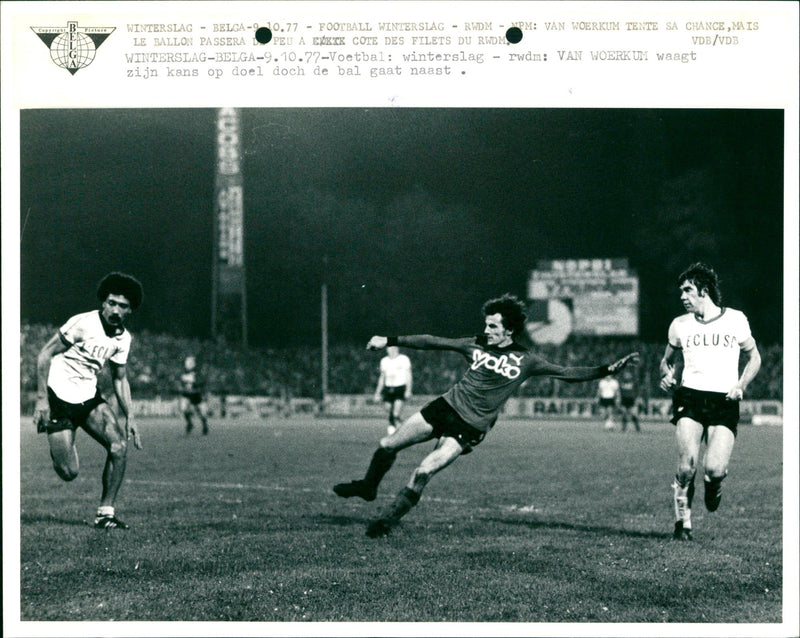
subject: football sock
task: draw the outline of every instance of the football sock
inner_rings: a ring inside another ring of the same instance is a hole
[[[99,506],[97,510],[97,516],[100,517],[106,517],[104,516],[112,517],[114,516],[115,510],[113,506]]]
[[[404,487],[382,513],[380,519],[390,522],[395,523],[407,513],[413,507],[420,501],[420,494],[407,487]]]
[[[687,484],[681,485],[680,477],[677,474],[672,485],[673,489],[673,501],[675,517],[675,521],[682,521],[685,529],[691,529],[691,501],[690,494],[693,498],[694,490],[694,474]]]
[[[379,447],[373,455],[369,466],[363,480],[367,483],[377,487],[382,479],[392,466],[396,457],[396,453],[388,451]]]

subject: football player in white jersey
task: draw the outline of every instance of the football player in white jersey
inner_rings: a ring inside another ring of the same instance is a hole
[[[702,441],[706,443],[704,466],[705,506],[711,513],[719,507],[721,496],[721,483],[727,474],[739,422],[739,404],[747,387],[761,368],[761,358],[746,317],[743,312],[722,306],[718,274],[709,266],[702,263],[694,263],[678,277],[679,296],[687,312],[671,321],[667,345],[660,367],[662,389],[673,393],[673,414],[671,422],[675,424],[679,456],[678,466],[673,486],[673,501],[675,513],[674,539],[692,540],[691,508],[694,492],[694,483]],[[739,375],[740,354],[744,356],[745,364]]]
[[[619,404],[620,392],[620,385],[618,381],[614,376],[601,378],[598,382],[597,399],[604,425],[604,430],[613,430],[615,426],[614,419],[614,414]]]
[[[413,383],[412,369],[410,360],[405,354],[401,354],[398,347],[392,346],[387,348],[387,355],[380,360],[380,374],[374,397],[375,402],[382,400],[388,411],[388,424],[387,431],[390,436],[396,431],[396,426],[401,420],[401,413],[404,403],[411,396]]]
[[[66,481],[75,479],[79,470],[79,460],[75,441],[77,428],[82,428],[106,449],[107,456],[102,478],[102,492],[94,523],[96,529],[127,528],[126,524],[116,517],[114,506],[125,472],[128,439],[132,438],[137,449],[142,447],[131,409],[130,388],[126,373],[126,366],[132,337],[124,325],[127,317],[141,304],[143,296],[142,286],[133,276],[113,271],[101,280],[97,290],[97,297],[101,304],[100,309],[72,316],[43,347],[37,359],[38,388],[34,419],[38,432],[47,434],[53,466],[59,477]],[[107,361],[110,365],[114,391],[124,419],[122,423],[97,389],[97,375]]]

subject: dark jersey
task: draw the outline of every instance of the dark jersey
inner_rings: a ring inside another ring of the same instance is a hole
[[[398,345],[418,349],[439,349],[456,351],[463,354],[470,365],[464,375],[443,397],[468,424],[484,432],[491,428],[508,398],[514,394],[525,380],[533,376],[544,375],[569,381],[585,381],[599,378],[608,374],[607,366],[583,367],[565,367],[551,363],[532,351],[516,343],[502,348],[488,345],[484,335],[455,339],[444,338],[427,335],[413,335],[398,337]]]
[[[622,378],[620,381],[620,395],[622,399],[631,400],[636,399],[638,392],[636,381],[632,378]]]
[[[181,376],[180,380],[181,384],[181,393],[188,398],[203,396],[204,388],[204,381],[202,377],[194,371],[184,371]]]

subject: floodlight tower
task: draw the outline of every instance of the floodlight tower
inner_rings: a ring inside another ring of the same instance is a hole
[[[212,334],[215,339],[223,339],[231,343],[240,343],[243,347],[247,346],[247,323],[246,278],[244,256],[244,204],[240,125],[240,111],[235,108],[222,108],[217,111],[216,124],[216,166],[215,181],[213,262],[212,275]]]

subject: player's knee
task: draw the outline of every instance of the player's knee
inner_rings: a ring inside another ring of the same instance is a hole
[[[126,439],[120,438],[112,441],[108,447],[109,455],[113,458],[122,458],[126,456],[127,450],[127,444]]]
[[[397,452],[397,448],[392,444],[390,435],[381,439],[379,443],[379,447],[383,450],[388,453],[393,454]]]
[[[696,473],[696,469],[692,464],[688,463],[681,463],[676,473],[677,478],[682,485],[686,485],[692,481]]]
[[[56,473],[64,482],[69,482],[75,479],[78,475],[78,468],[72,466],[68,464],[59,463],[54,460],[53,466]]]
[[[705,468],[705,477],[712,481],[720,481],[726,477],[727,473],[727,468],[723,466],[719,465],[707,465]]]
[[[423,463],[418,467],[415,470],[412,477],[412,481],[415,487],[418,489],[425,487],[432,477],[433,473],[432,469]]]

